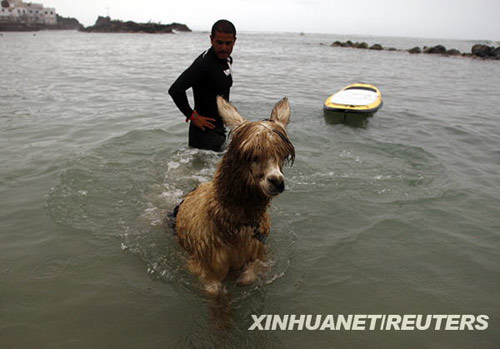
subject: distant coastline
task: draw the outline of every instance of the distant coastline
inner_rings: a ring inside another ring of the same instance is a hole
[[[39,3],[24,2],[24,0],[0,0],[0,32],[17,31],[61,30],[79,30],[85,32],[124,33],[163,33],[186,32],[192,32],[186,25],[178,23],[173,23],[164,25],[160,23],[138,23],[131,21],[113,20],[109,17],[98,17],[96,22],[93,26],[85,27],[75,18],[65,18],[56,13],[56,9],[51,7],[46,7]]]
[[[67,18],[57,15],[57,21],[55,24],[17,22],[0,22],[0,32],[21,32],[47,30],[78,30],[82,32],[95,33],[164,33],[187,32],[191,32],[191,30],[187,25],[179,23],[163,24],[150,22],[146,23],[138,23],[131,21],[112,20],[110,17],[103,17],[99,16],[96,22],[93,26],[85,27],[75,18]]]
[[[163,33],[186,32],[191,32],[191,29],[187,25],[178,23],[164,24],[150,22],[146,23],[138,23],[131,21],[112,20],[110,17],[103,17],[99,16],[96,22],[93,26],[85,27],[78,29],[83,32],[97,33]]]

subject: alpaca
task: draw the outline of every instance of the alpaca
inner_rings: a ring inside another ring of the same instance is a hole
[[[225,123],[231,130],[232,138],[226,152],[218,165],[212,181],[200,184],[197,188],[187,195],[175,210],[175,228],[179,243],[188,253],[188,267],[191,272],[199,277],[208,293],[216,295],[225,293],[223,282],[231,271],[240,272],[236,284],[247,285],[253,282],[265,265],[266,257],[265,241],[270,231],[270,218],[267,212],[271,199],[285,190],[282,168],[286,162],[293,163],[295,155],[295,150],[287,135],[285,128],[290,118],[290,106],[286,97],[276,104],[269,119],[255,122],[250,122],[244,119],[233,105],[218,96],[217,103],[219,112]]]

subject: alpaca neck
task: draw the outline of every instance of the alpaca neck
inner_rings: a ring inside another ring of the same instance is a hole
[[[271,200],[261,192],[258,188],[251,186],[245,182],[245,177],[237,171],[229,171],[219,168],[214,179],[218,202],[227,212],[231,213],[231,216],[238,220],[256,220],[266,211]]]

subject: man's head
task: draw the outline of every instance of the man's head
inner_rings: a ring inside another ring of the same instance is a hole
[[[213,25],[210,37],[212,46],[216,55],[220,59],[227,59],[231,55],[236,39],[236,30],[234,26],[230,21],[224,20],[219,20]]]

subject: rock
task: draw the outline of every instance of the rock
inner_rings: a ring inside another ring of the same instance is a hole
[[[82,23],[81,25],[78,20],[74,18],[64,17],[57,15],[57,25],[59,29],[63,29],[68,30],[70,29],[75,30],[79,30],[83,28],[83,27]]]
[[[0,32],[6,31],[4,32],[12,31],[16,32],[17,30],[18,32],[25,31],[36,31],[40,30],[37,26],[21,23],[1,23],[0,21]]]
[[[355,48],[364,49],[368,49],[369,47],[369,46],[366,42],[362,42],[360,43],[355,43],[354,46]]]
[[[413,48],[408,50],[409,53],[414,54],[420,54],[422,52],[420,47],[415,47]]]
[[[375,44],[373,45],[368,49],[373,50],[383,50],[383,47],[379,44]]]
[[[500,59],[500,47],[498,47],[492,51],[491,56],[495,57],[496,59]]]
[[[445,54],[447,51],[446,47],[442,45],[438,45],[433,48],[433,53],[441,54]]]
[[[424,51],[422,52],[429,54],[445,54],[446,52],[446,48],[442,45],[436,45],[438,46],[428,47],[424,47]]]
[[[333,47],[341,47],[342,45],[343,44],[339,41],[336,41],[330,45]]]
[[[500,59],[500,47],[495,48],[494,46],[489,46],[481,44],[475,44],[471,49],[471,55],[477,57],[493,59]]]
[[[445,52],[447,53],[445,54],[453,56],[457,56],[461,55],[461,52],[459,50],[455,49],[451,49]]]
[[[471,49],[471,53],[476,56],[481,57],[487,57],[491,55],[494,50],[493,47],[481,44],[475,44]]]

